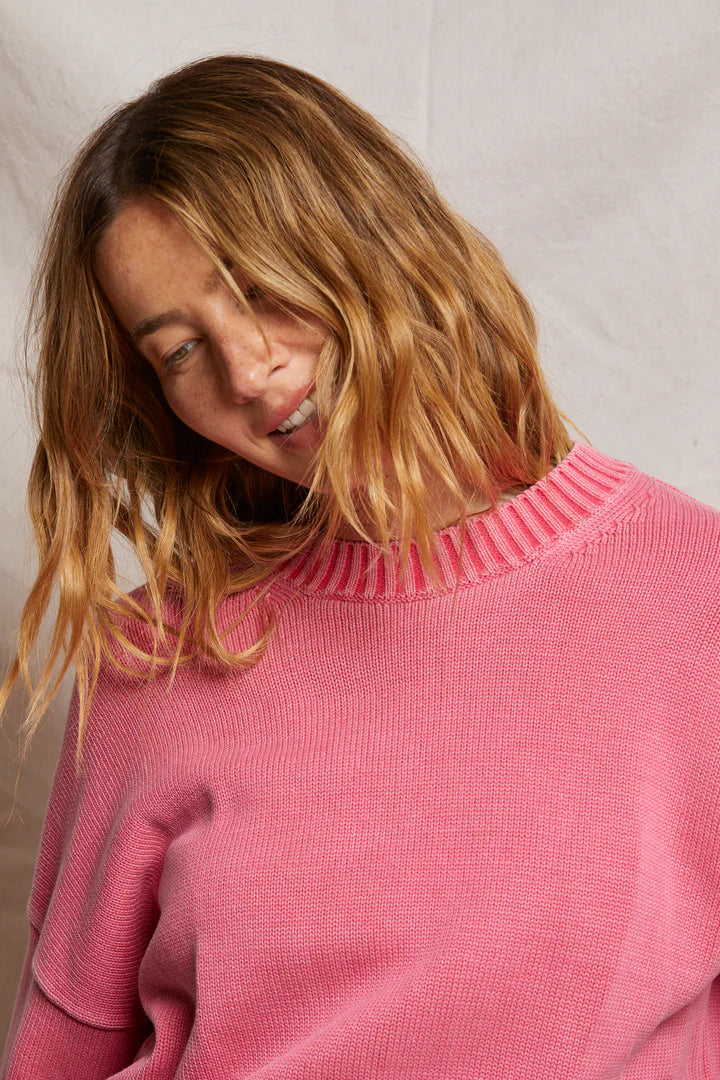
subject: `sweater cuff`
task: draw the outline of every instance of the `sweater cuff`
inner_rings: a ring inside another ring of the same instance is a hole
[[[31,925],[28,947],[6,1044],[0,1067],[0,1080],[60,1080],[65,1077],[74,1080],[103,1080],[131,1064],[136,1058],[140,1048],[152,1032],[152,1024],[119,1029],[98,1028],[77,1020],[48,998],[32,974],[32,959],[39,935]]]

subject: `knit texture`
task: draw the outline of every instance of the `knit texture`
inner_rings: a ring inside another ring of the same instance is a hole
[[[406,581],[399,582],[396,555],[376,561],[368,543],[337,540],[322,559],[318,549],[289,558],[267,595],[280,620],[263,660],[243,673],[218,676],[194,663],[146,687],[103,667],[91,711],[80,778],[73,771],[78,702],[74,691],[28,902],[29,946],[0,1076],[9,1080],[137,1080],[711,1080],[720,1071],[720,511],[580,441],[546,477],[492,512],[469,519],[457,596],[459,524],[438,532],[444,592],[425,575],[414,547]],[[235,650],[253,644],[263,623],[256,609],[227,638]],[[258,590],[225,601],[219,626],[230,627]]]

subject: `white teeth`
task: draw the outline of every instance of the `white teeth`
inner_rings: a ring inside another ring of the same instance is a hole
[[[316,403],[316,390],[313,390],[303,402],[298,407],[276,430],[283,433],[289,433],[303,425],[306,422],[315,414],[317,408]]]

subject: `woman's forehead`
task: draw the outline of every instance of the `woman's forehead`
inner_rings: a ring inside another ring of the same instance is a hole
[[[179,290],[200,288],[206,291],[209,278],[211,288],[219,286],[219,273],[210,260],[174,215],[160,204],[147,201],[128,203],[111,222],[97,245],[94,257],[94,269],[100,284],[114,309],[123,322],[137,318],[137,309],[153,302],[159,303]]]
[[[96,248],[96,259],[106,265],[115,261],[127,262],[141,256],[147,258],[157,251],[163,255],[175,251],[184,254],[201,250],[185,228],[172,212],[156,200],[144,196],[123,206],[106,228]]]

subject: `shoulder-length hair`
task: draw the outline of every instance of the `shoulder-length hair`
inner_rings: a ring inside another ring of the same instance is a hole
[[[268,581],[289,557],[321,538],[323,555],[346,522],[363,537],[368,520],[379,536],[378,554],[390,554],[388,512],[399,522],[401,578],[405,572],[412,537],[427,573],[440,584],[423,475],[431,476],[457,498],[464,542],[467,498],[482,498],[495,510],[499,494],[536,483],[569,452],[573,444],[540,370],[534,314],[494,246],[449,206],[410,149],[361,108],[321,79],[270,58],[222,54],[191,63],[156,80],[144,94],[112,112],[82,145],[59,184],[32,282],[24,342],[26,367],[32,338],[37,339],[33,407],[40,434],[29,479],[28,508],[39,553],[39,570],[22,612],[17,652],[0,693],[1,712],[19,675],[32,692],[23,754],[71,662],[76,664],[80,711],[76,761],[103,655],[123,671],[148,675],[199,656],[226,669],[250,667],[262,657],[276,622],[267,609],[260,639],[246,652],[229,651],[215,621],[221,598]],[[309,489],[269,473],[194,433],[170,411],[154,372],[112,312],[93,272],[93,255],[105,230],[128,201],[149,194],[175,213],[241,304],[246,303],[228,268],[230,262],[282,307],[311,314],[327,327],[316,379],[318,415],[327,424]],[[118,584],[111,542],[115,530],[130,542],[148,582],[130,596]],[[49,652],[34,689],[28,660],[55,589],[59,605]],[[180,598],[179,622],[166,619],[170,597]],[[146,623],[143,639],[127,632],[129,624]]]

